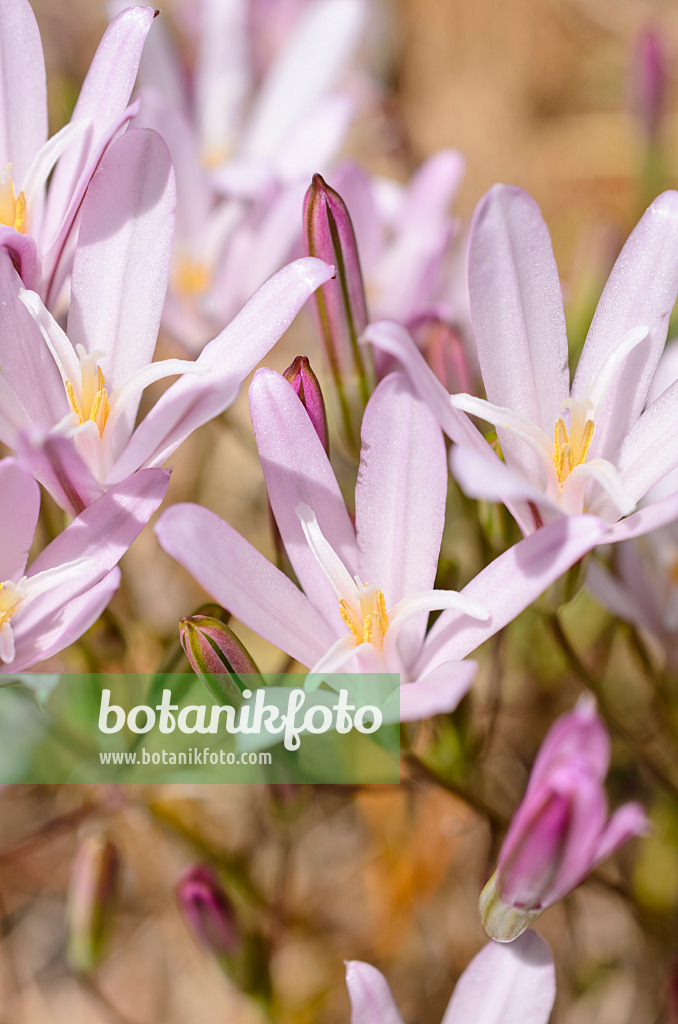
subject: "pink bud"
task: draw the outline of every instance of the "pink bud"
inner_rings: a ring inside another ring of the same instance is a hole
[[[659,31],[653,26],[648,25],[641,30],[636,38],[630,74],[630,83],[631,99],[634,110],[649,140],[654,142],[659,134],[666,109],[669,80],[669,59],[664,41]]]
[[[359,344],[359,338],[366,326],[368,318],[364,287],[354,230],[345,204],[337,192],[326,184],[322,177],[316,173],[306,195],[304,205],[304,238],[307,255],[319,257],[336,267],[336,277],[315,291],[314,299],[334,384],[337,390],[343,423],[349,444],[353,444],[359,436],[359,422],[370,392],[370,384],[365,351]]]
[[[629,838],[646,830],[647,821],[642,807],[633,803],[624,804],[608,820],[606,795],[602,785],[610,763],[609,736],[592,702],[581,702],[574,712],[561,717],[549,731],[535,762],[525,796],[514,816],[500,853],[496,872],[481,894],[480,907],[487,934],[498,941],[512,941],[546,908],[568,895],[600,861],[611,854]]]
[[[207,865],[192,865],[182,874],[177,883],[177,897],[180,909],[188,927],[202,946],[218,956],[230,955],[239,949],[241,936],[234,909],[215,873]]]
[[[242,643],[231,629],[218,619],[209,616],[197,615],[183,618],[179,622],[180,641],[192,668],[219,703],[224,697],[230,702],[241,703],[241,692],[236,682],[240,675],[259,674],[257,666]]]
[[[285,372],[284,376],[292,386],[304,406],[325,450],[329,455],[329,441],[327,419],[325,405],[319,382],[306,356],[297,356]]]

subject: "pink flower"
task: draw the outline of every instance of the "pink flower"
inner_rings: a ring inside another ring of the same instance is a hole
[[[135,108],[127,107],[145,40],[156,13],[150,6],[124,9],[108,28],[93,59],[69,124],[48,141],[47,136],[47,103],[44,60],[38,27],[28,0],[4,0],[0,6],[0,108],[2,112],[0,135],[0,245],[10,252],[26,286],[38,291],[50,309],[54,308],[71,267],[73,251],[73,233],[86,189],[106,148],[135,113]]]
[[[460,977],[444,1015],[442,1024],[547,1024],[555,999],[556,989],[555,972],[549,947],[535,932],[529,931],[507,947],[493,942],[487,944],[474,958]],[[351,1005],[351,1024],[404,1024],[385,978],[375,967],[359,961],[351,961],[346,964],[346,979]]]
[[[263,368],[255,376],[250,389],[250,410],[271,506],[299,588],[213,512],[192,504],[175,505],[162,516],[156,527],[161,546],[186,567],[214,598],[248,626],[312,671],[306,686],[317,687],[322,674],[341,671],[400,673],[400,718],[410,721],[453,709],[470,687],[476,665],[460,661],[517,615],[597,541],[604,526],[591,517],[574,517],[522,542],[489,565],[459,593],[433,589],[446,510],[447,470],[443,436],[427,406],[415,395],[402,373],[386,377],[372,395],[363,417],[361,461],[355,493],[355,527],[351,519],[326,453],[307,412],[290,384],[278,373]],[[445,609],[427,634],[428,613],[435,609]]]
[[[543,910],[562,899],[581,883],[590,871],[631,837],[647,830],[647,819],[641,806],[635,803],[624,804],[608,820],[607,801],[603,783],[610,762],[610,741],[604,725],[596,713],[594,701],[582,701],[574,711],[561,717],[550,729],[536,758],[524,798],[514,816],[501,850],[496,871],[484,889],[479,902],[484,925],[489,937],[502,942],[510,942],[523,932]]]
[[[169,483],[169,474],[162,470],[144,470],[111,488],[80,515],[25,568],[38,517],[40,494],[37,483],[10,459],[0,461],[0,522],[2,526],[0,549],[0,672],[19,672],[60,651],[80,637],[97,619],[119,586],[120,574],[117,563],[162,501]]]
[[[235,398],[243,379],[279,338],[313,290],[330,276],[333,270],[319,260],[302,259],[284,268],[263,285],[229,326],[193,362],[175,359],[152,362],[166,292],[174,223],[175,182],[167,147],[155,131],[133,129],[111,144],[85,196],[72,278],[70,309],[65,333],[34,292],[23,291],[11,261],[0,252],[0,292],[5,310],[0,326],[0,397],[0,440],[16,450],[20,458],[63,508],[76,515],[106,490],[140,468],[160,465],[193,430],[222,412]],[[179,376],[138,425],[135,419],[143,390],[154,381],[170,376]]]
[[[497,184],[480,203],[474,218],[469,253],[469,283],[472,317],[487,400],[464,394],[448,396],[419,363],[411,338],[396,324],[372,325],[365,338],[400,359],[427,398],[449,436],[459,444],[452,454],[452,469],[462,488],[474,498],[505,501],[525,534],[561,516],[589,511],[611,525],[606,540],[624,540],[652,530],[678,516],[678,498],[672,497],[630,515],[643,495],[678,464],[678,442],[674,425],[678,409],[678,386],[674,386],[645,408],[650,387],[666,338],[668,319],[678,293],[678,192],[667,192],[654,201],[630,237],[614,267],[600,301],[570,390],[567,340],[559,279],[548,232],[536,203],[522,190]],[[503,463],[464,414],[487,420],[497,428]]]

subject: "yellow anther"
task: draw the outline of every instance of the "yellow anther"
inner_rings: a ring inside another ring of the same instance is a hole
[[[339,605],[341,618],[348,628],[358,644],[370,643],[378,649],[382,650],[384,637],[389,624],[389,620],[384,596],[382,591],[364,584],[363,591],[357,597],[356,603],[352,605],[344,599],[340,600]]]
[[[593,420],[587,419],[578,437],[574,432],[570,436],[563,419],[559,418],[555,423],[553,461],[558,477],[559,484],[563,484],[573,469],[577,466],[586,462],[595,426]]]
[[[24,593],[19,586],[10,581],[0,582],[0,628],[10,621],[19,609],[24,597]]]
[[[68,401],[73,412],[77,417],[80,424],[91,421],[96,424],[100,437],[103,434],[110,411],[110,404],[103,374],[97,363],[94,373],[90,364],[85,361],[81,361],[81,377],[82,403],[78,398],[71,382],[66,379],[65,384]]]
[[[0,173],[0,224],[11,227],[23,234],[26,227],[26,199],[23,190],[19,193],[18,198],[15,194],[14,185],[10,173],[11,165],[7,165]]]

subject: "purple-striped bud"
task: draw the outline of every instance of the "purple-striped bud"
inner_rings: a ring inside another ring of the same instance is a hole
[[[102,959],[112,928],[117,900],[120,869],[120,860],[117,848],[110,840],[98,835],[92,835],[85,839],[78,850],[72,867],[67,897],[66,921],[67,943],[67,958],[72,968],[80,974],[89,974]]]
[[[234,908],[215,873],[205,865],[191,865],[179,878],[176,889],[179,907],[189,929],[203,947],[218,956],[229,956],[236,952],[240,946],[241,936]]]
[[[489,936],[498,941],[511,941],[521,934],[542,911],[570,893],[598,863],[615,851],[629,838],[646,830],[647,820],[643,809],[636,803],[625,804],[609,818],[603,782],[609,766],[610,746],[608,734],[591,701],[582,701],[573,712],[561,717],[548,733],[535,762],[525,796],[513,818],[499,856],[497,870],[481,894],[480,905],[484,927]]]
[[[306,410],[316,432],[325,450],[329,455],[329,439],[327,419],[325,405],[319,382],[306,356],[297,356],[289,367],[285,370],[283,375],[292,386]]]
[[[232,630],[218,619],[209,616],[197,615],[180,619],[179,625],[180,641],[192,668],[219,704],[224,698],[230,703],[239,704],[242,700],[241,687],[237,684],[241,675],[260,675],[257,666],[242,643]]]
[[[636,39],[630,76],[631,103],[649,142],[655,142],[659,136],[664,116],[666,112],[669,81],[669,59],[663,38],[654,26],[646,26],[639,33]]]
[[[367,325],[368,319],[364,285],[354,230],[345,204],[337,192],[316,173],[306,194],[304,205],[304,238],[307,255],[318,256],[336,267],[336,276],[316,291],[314,297],[333,381],[339,401],[342,421],[348,442],[353,447],[357,442],[362,411],[369,397],[371,387],[367,351],[360,347],[358,339]]]

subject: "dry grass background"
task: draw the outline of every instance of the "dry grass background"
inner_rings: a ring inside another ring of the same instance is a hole
[[[455,797],[412,781],[396,791],[349,794],[301,791],[290,806],[280,807],[269,791],[223,787],[114,791],[17,787],[0,798],[0,895],[5,923],[0,945],[0,1023],[248,1024],[260,1018],[188,936],[174,904],[173,880],[198,851],[229,870],[246,870],[272,907],[268,923],[275,947],[271,966],[283,1024],[349,1021],[342,959],[367,959],[385,970],[409,1024],[438,1022],[456,978],[483,942],[475,901],[496,849],[486,824]],[[441,146],[457,146],[469,161],[458,209],[466,220],[483,192],[496,180],[517,183],[533,193],[543,207],[566,284],[610,257],[618,230],[623,237],[640,212],[638,129],[628,112],[626,71],[634,35],[649,19],[662,26],[668,49],[678,50],[678,7],[668,2],[572,0],[374,0],[376,26],[367,60],[385,83],[382,107],[356,126],[349,146],[372,169],[401,177]],[[640,920],[612,889],[629,880],[634,851],[625,851],[617,864],[566,903],[546,913],[538,927],[555,949],[560,991],[553,1024],[660,1024],[668,961],[678,944],[651,906]],[[196,498],[246,529],[261,550],[269,550],[263,488],[243,396],[227,418],[233,430],[211,424],[178,453],[168,502]],[[148,529],[122,563],[126,584],[112,605],[125,637],[125,652],[103,628],[91,640],[118,667],[153,670],[181,614],[189,613],[203,600],[199,590],[159,549]],[[110,953],[92,991],[71,976],[64,961],[63,900],[71,859],[80,837],[92,828],[106,828],[120,845],[125,866],[122,902]],[[521,792],[534,750],[554,714],[573,703],[577,690],[562,664],[549,665],[547,685],[536,687],[534,661],[505,668],[506,710],[489,764],[506,785],[499,797],[510,810]],[[34,0],[47,52],[54,128],[65,119],[106,20],[102,5],[94,0]],[[674,80],[665,128],[668,185],[678,183],[678,122]],[[270,362],[280,370],[312,342],[309,323],[300,323]],[[243,631],[264,668],[275,666],[275,656]],[[477,699],[480,712],[492,681],[484,674]],[[615,799],[624,798],[623,754]],[[64,816],[63,829],[46,824]]]

